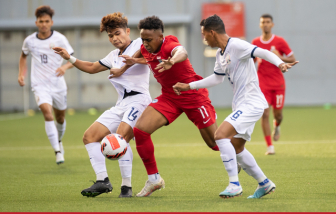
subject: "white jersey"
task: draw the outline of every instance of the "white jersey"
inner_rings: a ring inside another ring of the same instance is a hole
[[[216,61],[214,69],[214,73],[218,75],[226,75],[232,86],[234,95],[232,103],[232,107],[233,111],[243,104],[248,104],[258,108],[266,109],[268,106],[267,102],[264,96],[259,87],[259,83],[257,74],[253,60],[254,56],[253,55],[254,51],[257,47],[245,41],[241,40],[237,38],[230,38],[224,51],[222,52],[219,48],[216,55]]]
[[[32,89],[39,88],[45,89],[53,92],[66,91],[67,87],[63,76],[59,77],[56,76],[56,70],[61,66],[63,62],[63,58],[54,52],[53,47],[61,47],[66,49],[69,54],[73,54],[73,50],[65,36],[58,32],[53,30],[51,34],[48,38],[42,40],[37,37],[37,32],[34,33],[27,37],[24,41],[22,48],[23,53],[27,56],[30,52],[32,56],[31,67],[31,83]]]
[[[118,93],[118,100],[116,105],[120,104],[124,97],[129,94],[133,94],[137,92],[143,94],[145,98],[142,97],[142,102],[148,104],[151,102],[151,99],[149,91],[149,79],[150,71],[148,66],[144,64],[135,64],[128,69],[119,77],[109,79],[110,81],[116,89]],[[104,58],[99,61],[100,64],[110,69],[113,68],[120,68],[126,64],[122,62],[125,58],[119,57],[121,51],[118,49],[112,51]],[[133,56],[135,52],[139,50],[143,41],[139,38],[132,41],[122,54],[124,55]]]

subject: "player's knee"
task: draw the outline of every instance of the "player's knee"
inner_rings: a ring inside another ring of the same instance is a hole
[[[63,124],[65,119],[64,115],[57,115],[56,118],[57,123],[62,124]]]
[[[83,136],[83,141],[84,145],[94,142],[93,139],[93,138],[90,132],[86,131]]]
[[[214,138],[216,141],[222,139],[229,138],[229,137],[225,135],[225,133],[217,131],[216,131],[214,135]]]
[[[282,113],[278,113],[274,115],[275,119],[278,121],[282,121],[283,117]]]
[[[53,113],[45,113],[44,115],[45,121],[53,121],[54,119],[53,115],[51,114]]]

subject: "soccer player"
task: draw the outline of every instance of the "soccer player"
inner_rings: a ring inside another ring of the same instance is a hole
[[[65,48],[68,52],[72,54],[73,50],[65,36],[58,32],[51,29],[53,22],[52,18],[55,11],[48,6],[40,6],[35,10],[36,21],[35,23],[39,31],[30,35],[24,40],[19,63],[19,70],[18,81],[20,86],[25,86],[25,73],[27,69],[27,56],[30,52],[32,56],[31,63],[31,83],[32,91],[34,92],[36,101],[44,116],[46,133],[56,155],[56,163],[60,164],[64,162],[64,149],[61,141],[66,128],[65,111],[67,107],[67,88],[64,77],[66,70],[73,67],[69,62],[63,65],[62,66],[63,59],[54,53],[51,47],[59,46]],[[54,122],[53,109],[56,120],[56,125]]]
[[[140,197],[150,196],[155,190],[164,188],[165,184],[158,171],[154,153],[154,146],[151,137],[152,133],[163,126],[171,123],[184,112],[200,131],[201,135],[208,146],[214,150],[218,151],[214,138],[214,133],[217,127],[215,110],[209,98],[207,89],[193,90],[186,92],[179,96],[174,93],[172,86],[177,82],[182,82],[189,83],[203,78],[195,73],[189,60],[187,52],[174,35],[163,36],[164,28],[163,22],[156,16],[151,16],[140,21],[138,26],[143,44],[138,55],[133,57],[123,56],[127,64],[147,62],[155,77],[162,87],[162,94],[153,100],[151,104],[147,107],[137,122],[133,130],[135,138],[137,150],[145,166],[148,175],[148,179],[145,184],[144,188],[135,196]]]
[[[258,72],[259,82],[260,88],[264,95],[268,103],[268,105],[273,107],[273,113],[274,119],[273,121],[274,127],[272,134],[274,142],[280,139],[280,125],[283,118],[282,109],[284,105],[285,93],[285,82],[284,77],[280,69],[267,61],[263,60],[258,60]],[[262,31],[262,36],[255,38],[252,42],[252,44],[264,49],[272,51],[275,54],[283,61],[289,63],[295,62],[295,58],[293,53],[286,41],[281,37],[272,34],[272,29],[274,25],[272,16],[268,14],[265,14],[260,17],[260,27]],[[275,154],[274,146],[272,143],[271,134],[271,130],[269,120],[270,108],[265,109],[265,110],[261,120],[261,123],[265,139],[267,146],[267,150],[266,155],[270,155]]]
[[[109,180],[106,168],[105,158],[101,152],[101,148],[100,141],[107,135],[111,133],[121,134],[128,143],[133,137],[133,128],[135,124],[144,110],[151,101],[149,90],[149,76],[150,72],[148,67],[145,62],[142,64],[138,64],[131,67],[121,77],[114,77],[110,74],[110,81],[117,91],[118,95],[118,99],[116,105],[102,114],[84,133],[83,141],[88,152],[92,166],[96,174],[96,182],[90,187],[81,192],[82,196],[94,197],[103,193],[112,191],[112,186]],[[105,16],[101,19],[100,32],[106,31],[110,42],[116,49],[112,51],[104,58],[96,62],[83,61],[69,55],[65,49],[57,47],[53,49],[65,59],[72,63],[75,67],[87,73],[93,74],[111,69],[112,74],[124,67],[123,58],[119,57],[123,54],[132,55],[139,50],[142,43],[140,38],[132,41],[130,37],[130,30],[128,27],[128,19],[119,12]],[[119,197],[132,197],[132,187],[131,182],[133,154],[129,142],[127,146],[127,151],[123,157],[118,160],[122,178],[121,191]]]
[[[233,89],[234,95],[232,105],[233,112],[226,118],[216,131],[215,135],[215,139],[220,151],[222,160],[229,176],[229,184],[225,190],[218,195],[224,198],[231,198],[242,194],[242,188],[239,182],[238,173],[236,166],[237,162],[241,165],[243,169],[257,181],[259,185],[255,193],[247,198],[259,198],[275,190],[275,185],[272,181],[268,179],[257,164],[251,153],[244,148],[246,141],[250,141],[254,126],[268,106],[266,100],[259,87],[257,74],[254,66],[253,57],[259,57],[272,63],[284,72],[289,68],[298,62],[287,64],[282,61],[274,54],[266,50],[257,47],[237,38],[231,38],[226,34],[224,23],[216,14],[201,21],[201,30],[203,35],[209,46],[218,48],[216,56],[216,61],[214,69],[214,74],[202,80],[190,82],[189,84],[183,83],[177,83],[174,87],[175,93],[183,95],[184,91],[194,90],[211,87],[223,82],[226,75]]]

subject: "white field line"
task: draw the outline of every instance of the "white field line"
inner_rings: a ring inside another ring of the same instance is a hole
[[[331,144],[336,143],[336,140],[322,140],[320,141],[317,140],[313,141],[289,141],[277,142],[276,145],[279,146],[284,145],[309,144]],[[33,146],[31,147],[0,147],[0,151],[6,151],[25,150],[52,150],[51,146]],[[154,146],[158,148],[163,147],[201,147],[205,146],[205,143],[183,143],[181,144],[159,144]],[[68,146],[64,145],[66,151],[67,150],[84,149],[85,147],[84,145],[72,146]],[[264,142],[247,142],[246,146],[247,145],[252,145],[250,146],[257,145],[263,145],[266,143]]]
[[[18,113],[16,114],[8,114],[0,115],[0,121],[6,121],[20,119],[21,119],[29,117],[23,113],[21,114],[22,113]]]

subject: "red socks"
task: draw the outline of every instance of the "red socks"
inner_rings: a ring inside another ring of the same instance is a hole
[[[154,154],[154,147],[150,134],[149,134],[134,127],[133,131],[134,133],[137,151],[143,162],[147,171],[148,176],[149,175],[153,174],[158,173],[158,171]]]
[[[211,148],[211,149],[215,151],[219,151],[219,149],[217,145]]]
[[[265,139],[267,146],[272,146],[272,140],[270,134],[269,136],[265,136]]]

